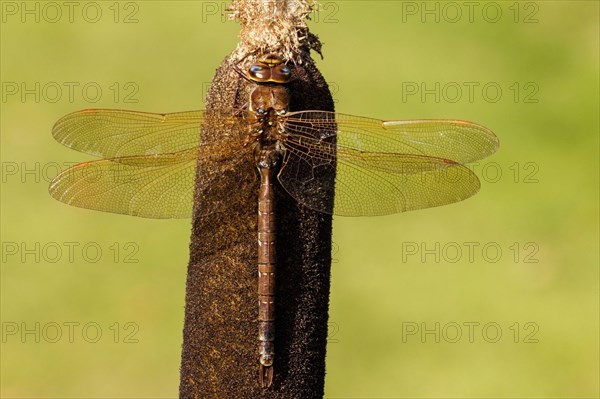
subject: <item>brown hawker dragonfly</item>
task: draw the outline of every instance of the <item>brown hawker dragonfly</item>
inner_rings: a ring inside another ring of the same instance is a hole
[[[293,78],[293,69],[276,54],[266,54],[240,74],[253,85],[246,110],[198,111],[164,114],[117,110],[84,110],[67,115],[54,124],[53,135],[56,140],[70,148],[104,158],[100,160],[78,164],[58,175],[50,184],[49,193],[59,201],[79,207],[149,218],[179,218],[191,216],[197,159],[201,157],[225,168],[232,163],[243,163],[242,168],[256,171],[256,179],[260,179],[260,188],[257,194],[258,216],[259,382],[264,387],[270,387],[273,377],[274,337],[274,306],[276,258],[273,250],[276,238],[273,188],[276,180],[299,204],[317,211],[344,216],[366,216],[383,215],[455,203],[473,195],[480,189],[479,180],[465,164],[493,155],[499,145],[497,137],[485,127],[461,120],[423,120],[387,121],[317,110],[288,112],[289,94],[286,84]],[[205,143],[200,140],[200,128],[208,123],[221,125],[227,133],[214,142]],[[216,179],[224,169],[206,170]],[[203,210],[207,215],[220,209],[216,204],[214,208]]]

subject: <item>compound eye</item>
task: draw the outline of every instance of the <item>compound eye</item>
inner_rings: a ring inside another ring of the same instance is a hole
[[[290,67],[286,65],[280,65],[278,66],[273,68],[273,70],[271,76],[271,80],[277,83],[286,83],[290,81],[292,75],[292,71]]]
[[[286,82],[290,80],[292,75],[292,70],[289,66],[285,65],[282,65],[279,71],[280,71],[280,73],[285,80]]]
[[[271,76],[271,73],[270,68],[262,66],[257,64],[253,64],[249,69],[248,74],[250,78],[251,79],[258,82],[263,82],[269,80]]]

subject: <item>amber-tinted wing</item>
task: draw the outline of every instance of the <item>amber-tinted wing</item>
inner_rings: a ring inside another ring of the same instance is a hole
[[[389,122],[321,111],[304,111],[290,114],[284,118],[287,137],[282,144],[287,150],[279,176],[280,183],[301,203],[318,211],[350,216],[387,214],[442,205],[462,200],[476,193],[479,187],[479,179],[463,164],[491,155],[498,147],[497,137],[484,127],[465,121],[433,120]],[[79,164],[56,177],[50,185],[50,194],[59,200],[79,207],[146,217],[165,218],[190,216],[192,208],[196,159],[200,156],[210,167],[198,173],[202,184],[220,187],[219,177],[234,171],[251,175],[253,171],[251,147],[244,144],[248,132],[246,118],[233,116],[231,111],[217,111],[207,115],[197,111],[169,114],[155,114],[115,110],[85,110],[68,115],[57,122],[53,132],[58,141],[76,150],[111,158]],[[220,126],[217,143],[200,143],[199,128],[204,119],[210,119],[212,126]],[[220,211],[220,199],[201,211],[207,214]],[[335,190],[335,203],[331,202]]]
[[[347,216],[382,215],[443,205],[463,200],[475,194],[479,188],[479,181],[473,172],[463,164],[484,158],[495,152],[499,146],[497,137],[485,127],[466,121],[446,120],[386,121],[321,111],[303,111],[289,114],[286,119],[285,130],[288,134],[284,146],[288,150],[279,178],[280,182],[292,196],[305,205],[318,211]],[[334,205],[328,202],[336,188]],[[335,184],[332,178],[335,172]]]
[[[149,218],[183,218],[191,216],[193,201],[194,173],[196,162],[195,151],[189,150],[184,153],[164,154],[156,156],[137,156],[106,159],[78,164],[56,176],[50,184],[49,193],[53,198],[70,205],[90,209]]]
[[[165,114],[150,113],[122,110],[100,109],[89,109],[68,114],[57,121],[52,130],[52,134],[57,141],[66,146],[79,151],[105,158],[152,155],[177,152],[198,147],[200,134],[200,128],[204,115],[204,111],[194,111]]]
[[[214,167],[201,171],[203,184],[211,184],[223,173],[243,161],[247,163],[249,149],[243,147],[243,137],[247,130],[244,118],[231,117],[231,113],[217,112],[208,114],[198,111],[169,114],[157,114],[117,110],[84,110],[63,117],[55,125],[53,133],[57,140],[71,148],[84,152],[109,158],[76,165],[55,177],[49,187],[50,194],[59,201],[75,206],[90,209],[149,218],[181,218],[190,217],[192,213],[196,164],[199,157]],[[206,117],[228,133],[221,136],[219,143],[200,144],[200,126]],[[201,211],[206,214],[219,211],[217,202],[204,201],[208,205]],[[253,165],[239,167],[254,171]]]

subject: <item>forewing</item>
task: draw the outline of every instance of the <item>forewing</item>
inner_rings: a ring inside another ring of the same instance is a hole
[[[197,147],[199,143],[200,133],[200,127],[204,117],[204,111],[194,111],[165,114],[149,113],[133,111],[104,109],[89,109],[68,114],[57,121],[53,128],[52,133],[56,140],[66,146],[79,151],[105,158],[162,154],[179,152]]]
[[[408,154],[447,159],[461,164],[470,163],[484,158],[494,153],[499,147],[498,137],[487,128],[472,122],[457,120],[421,120],[387,121],[325,111],[302,111],[289,114],[286,120],[286,131],[291,133],[337,143],[341,147],[353,148],[362,152]]]
[[[467,122],[447,121],[413,121],[388,123],[371,119],[320,111],[310,111],[291,114],[284,125],[288,135],[285,140],[286,156],[279,177],[280,182],[292,196],[309,208],[345,216],[374,216],[438,206],[460,201],[473,195],[479,190],[479,181],[473,172],[460,163],[480,159],[494,152],[497,147],[497,140],[489,130]],[[331,204],[335,188],[335,203]]]

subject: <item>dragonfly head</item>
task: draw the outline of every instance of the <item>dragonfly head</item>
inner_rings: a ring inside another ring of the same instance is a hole
[[[274,53],[268,53],[258,58],[257,62],[251,65],[246,74],[249,79],[257,83],[276,83],[281,84],[288,83],[292,78],[292,68],[286,64],[280,56]]]

